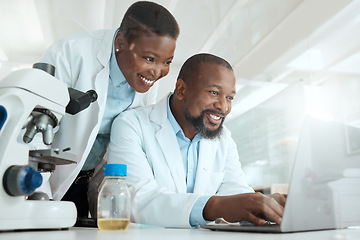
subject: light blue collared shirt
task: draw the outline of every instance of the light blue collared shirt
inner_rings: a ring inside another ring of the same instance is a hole
[[[199,145],[202,138],[199,134],[196,134],[192,141],[185,136],[180,126],[177,122],[171,111],[169,103],[170,98],[169,96],[167,106],[167,116],[170,123],[176,135],[180,150],[183,162],[187,188],[187,193],[193,193],[195,183],[199,152]],[[211,196],[201,196],[195,203],[190,214],[190,218],[189,221],[191,226],[202,225],[208,223],[203,217],[202,213],[206,203]]]
[[[101,161],[106,151],[106,149],[110,139],[110,133],[111,125],[113,121],[117,115],[125,110],[130,106],[133,101],[135,95],[135,91],[128,83],[120,69],[117,63],[114,46],[113,44],[112,55],[110,61],[109,79],[107,96],[106,105],[102,121],[100,127],[99,132],[96,138],[93,146],[83,166],[82,170],[90,170],[95,168]],[[117,31],[114,36],[115,38]]]

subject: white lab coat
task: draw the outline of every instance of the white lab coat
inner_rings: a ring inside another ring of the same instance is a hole
[[[115,30],[100,30],[90,33],[81,33],[67,37],[53,44],[43,55],[41,62],[49,63],[55,66],[55,76],[62,81],[68,86],[79,90],[85,92],[91,89],[95,90],[98,95],[97,101],[91,104],[90,107],[75,115],[66,114],[62,119],[60,123],[60,130],[56,133],[52,147],[62,150],[68,147],[72,148],[70,152],[76,154],[76,158],[77,164],[56,166],[55,172],[50,176],[50,182],[53,200],[60,200],[66,192],[74,180],[81,169],[89,153],[98,133],[101,121],[104,113],[108,88],[109,72],[109,64],[112,51],[113,41]],[[136,93],[133,102],[129,108],[155,103],[158,85],[156,84],[146,93]]]
[[[194,194],[186,193],[186,183],[183,163],[175,133],[167,117],[167,97],[156,105],[143,108],[133,109],[122,113],[115,119],[112,128],[112,133],[108,151],[108,163],[121,163],[127,165],[128,173],[126,180],[132,196],[132,221],[140,223],[158,225],[168,227],[178,227],[183,228],[190,227],[189,220],[190,213],[196,200],[203,195],[228,195],[249,192],[253,192],[252,188],[248,185],[241,167],[235,142],[231,138],[230,131],[224,127],[222,138],[215,140],[208,140],[202,139],[200,143],[198,164],[194,189]]]

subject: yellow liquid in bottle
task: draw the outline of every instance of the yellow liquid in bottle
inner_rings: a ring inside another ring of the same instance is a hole
[[[130,219],[98,219],[97,222],[98,228],[101,230],[125,230],[129,227],[130,221]]]

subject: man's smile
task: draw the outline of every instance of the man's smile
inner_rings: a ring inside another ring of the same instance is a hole
[[[218,125],[222,122],[223,117],[215,114],[213,113],[206,113],[206,114],[208,117],[208,119],[211,124]]]

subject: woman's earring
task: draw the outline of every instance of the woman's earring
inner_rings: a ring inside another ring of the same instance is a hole
[[[119,52],[119,49],[118,48],[114,51]]]

